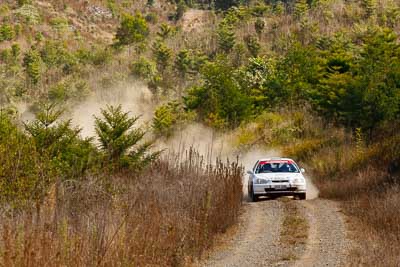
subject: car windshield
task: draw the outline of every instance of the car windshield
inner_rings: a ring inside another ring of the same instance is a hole
[[[292,161],[285,160],[282,160],[278,161],[260,161],[256,169],[256,173],[294,173],[299,172],[299,170],[295,163]]]

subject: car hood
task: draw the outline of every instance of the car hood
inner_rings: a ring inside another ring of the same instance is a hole
[[[260,173],[255,175],[257,176],[255,177],[259,178],[275,180],[289,179],[302,178],[303,178],[303,175],[300,173]]]

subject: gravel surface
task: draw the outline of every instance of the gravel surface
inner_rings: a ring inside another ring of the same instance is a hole
[[[224,240],[225,245],[211,253],[208,259],[198,265],[201,266],[308,266],[345,266],[347,253],[350,249],[350,243],[346,236],[346,228],[343,216],[340,212],[335,202],[321,199],[313,199],[304,201],[288,200],[296,205],[299,215],[305,218],[309,227],[307,239],[305,244],[281,244],[280,239],[280,233],[285,230],[282,225],[285,214],[284,205],[288,205],[288,201],[276,200],[264,200],[254,203],[245,203],[243,215],[240,220],[239,228],[236,234],[228,240]]]
[[[352,244],[348,238],[343,214],[341,213],[336,202],[322,199],[313,199],[315,200],[301,201],[297,202],[300,207],[302,208],[310,226],[308,237],[306,252],[301,257],[295,264],[296,267],[305,266],[309,267],[314,266],[347,266],[346,260],[347,254],[351,249]]]
[[[278,262],[281,253],[281,249],[279,245],[280,229],[283,217],[283,213],[282,202],[275,200],[270,201],[263,201],[255,203],[245,203],[244,207],[245,211],[240,221],[240,226],[239,231],[233,239],[228,240],[224,249],[215,251],[208,260],[199,266],[269,266],[271,262]]]

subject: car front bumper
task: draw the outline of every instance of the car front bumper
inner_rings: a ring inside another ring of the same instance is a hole
[[[264,195],[275,194],[288,195],[292,195],[300,193],[306,193],[306,185],[304,184],[254,184],[253,187],[253,191],[255,195]]]

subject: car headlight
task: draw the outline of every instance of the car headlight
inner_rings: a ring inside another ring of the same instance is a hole
[[[305,183],[305,179],[303,178],[295,178],[293,181],[294,184],[304,184]]]
[[[256,178],[254,181],[255,184],[266,184],[271,183],[271,180],[268,180],[260,178]]]

